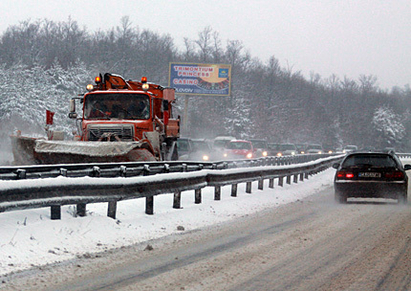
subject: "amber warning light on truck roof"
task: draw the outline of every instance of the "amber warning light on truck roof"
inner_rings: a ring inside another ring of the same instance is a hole
[[[100,76],[96,76],[95,79],[95,83],[97,84],[101,83],[101,77]]]
[[[147,82],[147,77],[142,77],[141,81],[142,85],[142,89],[145,91],[147,91],[149,88],[149,84]]]

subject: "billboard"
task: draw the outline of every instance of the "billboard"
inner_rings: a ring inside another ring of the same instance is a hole
[[[190,95],[226,96],[230,96],[231,80],[231,65],[223,64],[212,64],[190,63],[170,63],[169,72],[169,86],[175,88],[177,94]]]

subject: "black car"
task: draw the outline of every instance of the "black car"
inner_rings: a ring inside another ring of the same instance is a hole
[[[384,198],[397,199],[399,203],[407,203],[407,199],[408,177],[405,171],[411,169],[411,165],[403,165],[397,156],[392,152],[355,152],[347,154],[341,163],[334,164],[333,167],[337,169],[334,180],[335,200],[341,203],[346,203],[348,198],[352,197],[357,198],[363,197],[366,198]]]

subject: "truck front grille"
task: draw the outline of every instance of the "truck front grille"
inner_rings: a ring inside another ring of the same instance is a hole
[[[119,140],[124,141],[133,141],[133,125],[119,125],[90,125],[88,128],[88,141],[117,141]]]

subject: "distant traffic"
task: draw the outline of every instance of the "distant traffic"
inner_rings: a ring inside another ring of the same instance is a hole
[[[200,161],[232,160],[235,159],[251,159],[269,156],[284,156],[304,154],[343,153],[349,153],[358,149],[357,145],[347,145],[342,148],[336,148],[324,147],[320,144],[298,143],[277,143],[269,142],[264,139],[238,139],[232,136],[219,136],[213,139],[195,139],[186,137],[177,139],[177,145],[179,160]]]

